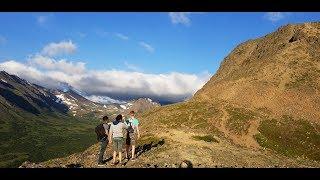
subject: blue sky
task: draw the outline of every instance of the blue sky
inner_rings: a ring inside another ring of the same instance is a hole
[[[57,60],[65,59],[69,62],[84,62],[86,70],[102,71],[115,70],[131,72],[136,71],[146,74],[169,74],[173,72],[196,75],[206,72],[211,75],[215,73],[224,57],[238,44],[247,40],[263,36],[288,23],[299,23],[320,20],[320,13],[226,13],[157,13],[121,13],[0,13],[0,56],[0,62],[11,60],[20,63],[26,64],[29,57],[42,52],[45,47],[52,43],[71,42],[74,49],[63,53],[50,55]]]

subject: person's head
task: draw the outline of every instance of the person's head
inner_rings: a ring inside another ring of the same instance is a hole
[[[108,116],[104,116],[102,119],[103,124],[104,123],[108,123],[109,119]]]
[[[120,114],[116,117],[116,121],[122,121],[122,115]]]
[[[130,113],[129,113],[131,117],[134,117],[135,113],[134,111],[130,111]]]

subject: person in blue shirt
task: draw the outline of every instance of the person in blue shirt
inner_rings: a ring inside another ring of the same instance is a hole
[[[134,111],[130,111],[130,117],[126,120],[125,121],[126,126],[127,124],[128,130],[127,128],[126,146],[126,158],[129,159],[128,154],[129,156],[129,150],[131,145],[132,153],[131,160],[135,160],[135,149],[137,140],[140,138],[139,124],[139,120],[135,118],[135,113]]]

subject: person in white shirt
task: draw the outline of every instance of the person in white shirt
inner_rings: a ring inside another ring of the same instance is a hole
[[[127,127],[122,121],[122,115],[118,115],[116,118],[116,120],[112,122],[110,127],[109,134],[109,141],[112,142],[113,146],[113,161],[111,164],[111,165],[115,165],[116,163],[116,157],[118,153],[119,155],[119,163],[122,164],[122,151],[124,139],[124,133],[127,128]]]

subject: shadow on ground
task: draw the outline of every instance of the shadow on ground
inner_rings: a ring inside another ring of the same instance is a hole
[[[157,142],[152,141],[152,142],[146,144],[140,145],[136,147],[136,158],[138,158],[143,154],[149,151],[154,148],[156,148],[165,144],[165,140],[163,139]],[[66,165],[67,168],[81,168],[84,166],[81,164],[77,163],[75,164],[74,163]],[[111,155],[110,157],[102,162],[105,163],[105,164],[113,159]],[[124,167],[128,162],[127,160],[124,164]]]
[[[165,144],[165,140],[163,139],[157,142],[152,141],[152,142],[146,144],[140,145],[136,147],[136,153],[135,151],[136,157],[137,158],[138,158],[143,154],[149,151],[154,148],[156,148]],[[124,164],[124,167],[128,162],[127,160]]]
[[[158,146],[162,146],[165,142],[165,140],[163,139],[161,140],[156,143],[153,142],[153,141],[148,144],[141,145],[137,146],[136,151],[137,157],[141,156],[142,154],[147,152],[149,151],[153,148],[157,148]]]

